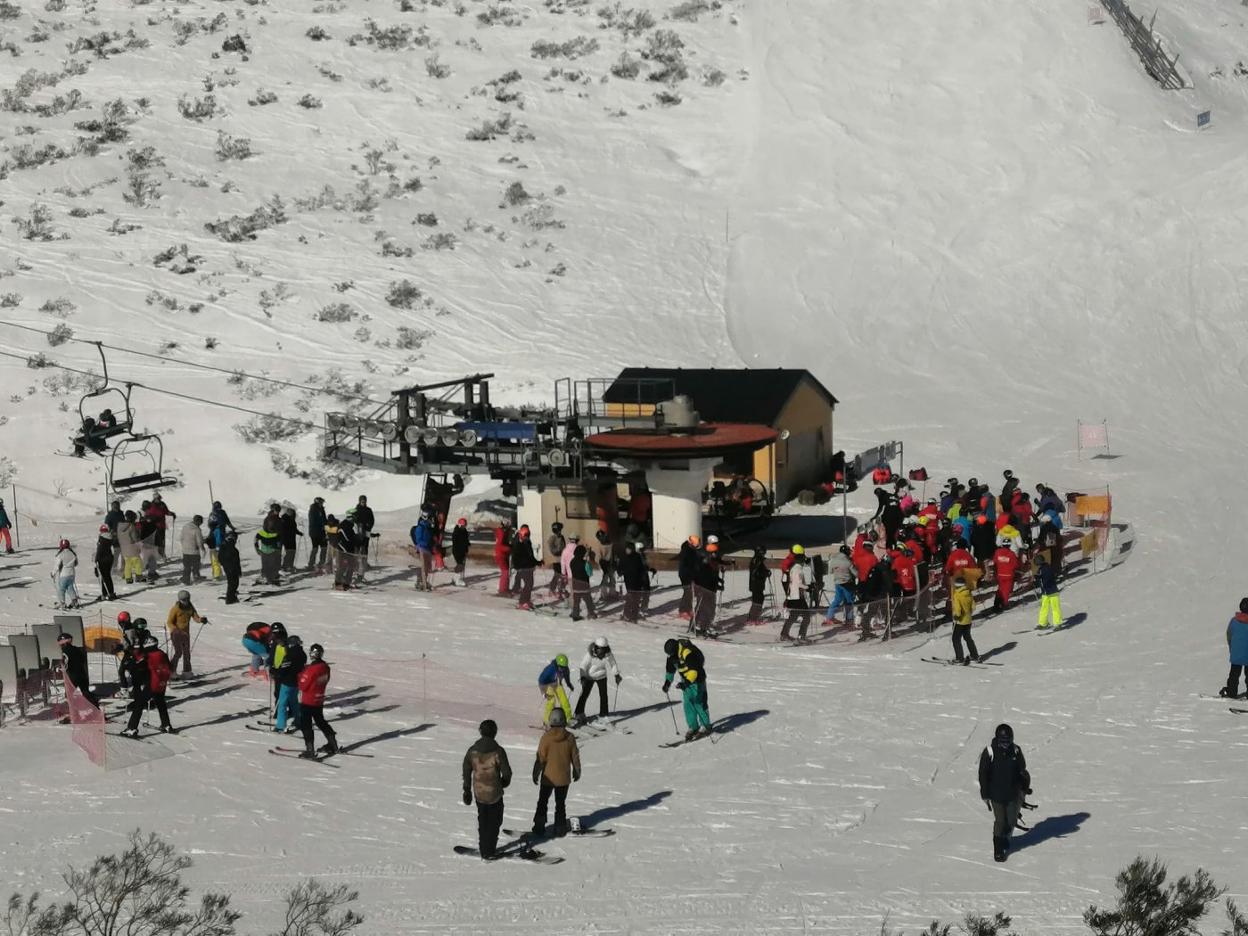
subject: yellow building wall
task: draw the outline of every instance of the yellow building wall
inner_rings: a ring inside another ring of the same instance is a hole
[[[771,428],[789,431],[789,438],[759,451],[754,454],[754,474],[763,483],[774,488],[779,502],[787,501],[818,478],[833,451],[833,412],[831,404],[807,381],[802,381]]]

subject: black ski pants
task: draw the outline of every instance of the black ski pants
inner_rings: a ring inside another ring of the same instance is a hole
[[[227,603],[235,603],[238,599],[238,591],[240,576],[238,571],[230,570],[226,572],[226,579],[227,585],[225,599]]]
[[[335,738],[335,734],[325,718],[323,712],[323,705],[300,705],[302,735],[307,748],[311,749],[314,744],[315,737],[313,725],[321,730],[327,742]]]
[[[112,600],[116,598],[116,594],[111,574],[111,562],[108,567],[97,563],[96,568],[100,584],[102,596],[107,599]]]
[[[956,661],[964,660],[963,642],[972,659],[977,659],[979,655],[971,633],[971,624],[961,625],[955,624],[952,633],[952,638]]]
[[[1230,667],[1226,688],[1227,697],[1234,698],[1238,696],[1238,689],[1241,672],[1243,672],[1245,677],[1245,688],[1248,693],[1248,666],[1233,663]]]
[[[575,715],[584,716],[586,706],[592,687],[597,686],[599,697],[600,716],[605,717],[609,714],[607,680],[605,676],[598,679],[581,678],[581,692],[575,708]]]
[[[149,704],[156,709],[159,715],[161,727],[166,727],[170,725],[165,694],[164,692],[154,693],[144,688],[139,690],[131,704],[131,713],[126,727],[131,730],[137,729],[140,721]]]
[[[500,831],[504,815],[504,801],[501,797],[497,802],[488,804],[483,803],[477,799],[479,850],[482,858],[490,858],[495,855]]]
[[[555,827],[566,827],[567,822],[566,813],[566,801],[568,790],[567,786],[554,786],[543,776],[540,781],[539,796],[534,817],[533,832],[538,835],[544,835],[547,822],[548,804],[553,790],[555,802]]]

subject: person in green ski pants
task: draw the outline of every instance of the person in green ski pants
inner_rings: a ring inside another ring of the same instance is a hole
[[[685,736],[686,741],[711,734],[713,729],[710,719],[704,658],[702,651],[687,639],[669,639],[663,644],[666,657],[666,677],[662,689],[667,695],[674,677],[678,676],[680,680],[678,684],[683,696],[683,709],[688,729]]]

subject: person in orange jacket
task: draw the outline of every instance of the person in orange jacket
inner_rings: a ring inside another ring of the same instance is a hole
[[[511,527],[509,521],[505,520],[495,529],[494,557],[499,573],[498,595],[511,596],[510,579]]]

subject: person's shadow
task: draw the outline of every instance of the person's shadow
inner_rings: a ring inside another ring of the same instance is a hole
[[[672,794],[670,790],[663,790],[650,795],[642,799],[633,800],[613,806],[603,807],[580,818],[581,828],[588,830],[604,822],[635,812],[647,809],[660,803]]]
[[[1019,836],[1014,837],[1011,843],[1011,850],[1015,851],[1039,844],[1049,839],[1065,837],[1079,831],[1082,825],[1091,815],[1087,812],[1080,812],[1065,815],[1046,817]]]

